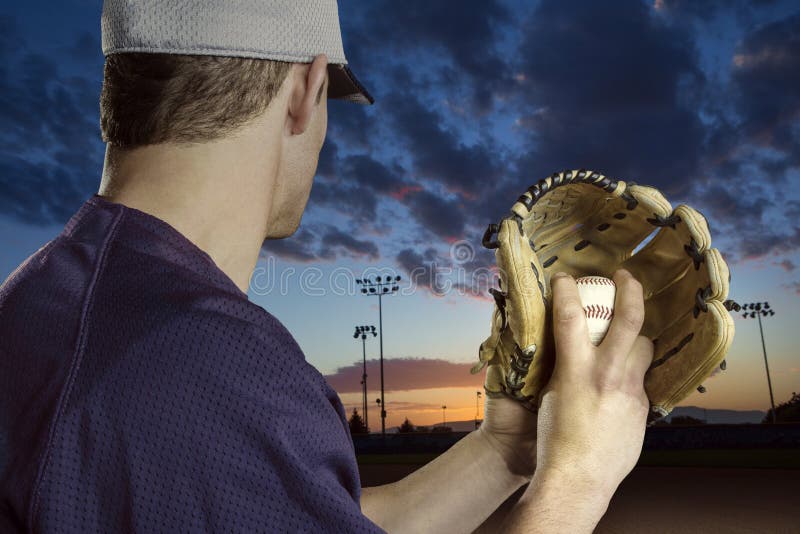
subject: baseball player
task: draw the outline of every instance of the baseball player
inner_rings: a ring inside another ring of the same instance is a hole
[[[639,334],[645,314],[643,287],[626,269],[608,273],[617,285],[615,314],[604,342],[591,345],[575,282],[571,274],[548,274],[547,293],[554,335],[555,370],[537,406],[538,414],[510,394],[488,397],[484,424],[434,461],[397,483],[362,490],[342,403],[317,370],[308,364],[293,337],[275,317],[247,299],[248,283],[264,239],[286,238],[299,227],[326,132],[328,97],[368,104],[374,100],[349,68],[343,53],[336,0],[105,0],[102,15],[102,46],[106,59],[100,104],[102,137],[108,146],[99,190],[71,218],[61,233],[18,267],[0,288],[0,425],[7,454],[0,481],[0,529],[4,532],[469,532],[480,526],[505,499],[526,483],[525,494],[497,529],[507,532],[590,532],[603,514],[614,491],[638,459],[650,405],[642,381],[653,359],[653,342]],[[483,354],[492,371],[498,363]]]

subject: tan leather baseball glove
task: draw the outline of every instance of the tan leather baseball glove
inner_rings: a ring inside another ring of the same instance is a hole
[[[651,405],[650,422],[667,415],[676,404],[696,389],[705,391],[701,384],[717,367],[726,368],[724,359],[733,339],[734,325],[728,310],[739,308],[733,301],[727,301],[730,277],[727,265],[718,250],[713,248],[706,219],[697,211],[683,204],[675,208],[654,188],[612,179],[593,171],[575,170],[556,173],[528,188],[498,225],[490,225],[483,239],[484,246],[494,250],[500,277],[500,290],[490,290],[495,299],[491,333],[479,349],[479,362],[472,370],[474,374],[488,365],[484,387],[488,396],[508,395],[536,411],[540,394],[549,379],[554,363],[550,275],[561,270],[575,277],[595,275],[610,278],[617,269],[625,268],[644,286],[645,318],[641,333],[654,341],[655,356],[644,382]]]

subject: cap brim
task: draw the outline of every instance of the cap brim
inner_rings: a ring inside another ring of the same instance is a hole
[[[339,64],[328,64],[328,70],[329,78],[328,99],[339,99],[346,100],[362,104],[374,104],[374,99],[358,80],[347,65]]]

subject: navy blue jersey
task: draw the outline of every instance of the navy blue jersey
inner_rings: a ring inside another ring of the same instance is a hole
[[[86,202],[61,233],[19,267],[0,287],[0,532],[13,529],[43,532],[170,532],[381,531],[360,512],[360,482],[343,406],[322,375],[306,361],[295,340],[277,319],[252,302],[203,252],[168,224],[148,214],[95,196]]]

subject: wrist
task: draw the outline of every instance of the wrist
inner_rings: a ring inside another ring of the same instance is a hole
[[[482,426],[475,432],[479,439],[485,447],[490,448],[495,454],[499,455],[503,463],[507,466],[509,473],[517,477],[521,477],[524,483],[530,482],[534,474],[536,467],[536,461],[535,457],[536,447],[536,442],[535,438],[527,440],[521,438],[513,439],[514,443],[507,443],[494,435]]]
[[[565,516],[561,519],[573,525],[577,532],[585,528],[591,531],[606,511],[614,491],[600,484],[590,476],[581,473],[553,468],[540,468],[536,472],[526,492],[527,496],[538,502],[538,507],[544,508],[547,515],[556,516],[561,513]]]

